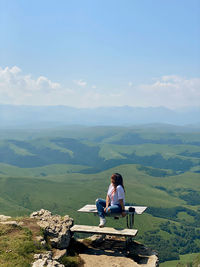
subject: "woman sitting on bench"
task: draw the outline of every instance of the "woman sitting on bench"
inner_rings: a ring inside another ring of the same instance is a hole
[[[106,200],[102,199],[97,199],[96,201],[96,205],[98,213],[100,218],[100,222],[99,227],[104,227],[104,226],[106,222],[105,215],[111,213],[122,213],[122,217],[126,216],[125,209],[125,191],[123,183],[123,179],[121,175],[118,173],[114,173],[111,177],[111,183],[108,189]]]

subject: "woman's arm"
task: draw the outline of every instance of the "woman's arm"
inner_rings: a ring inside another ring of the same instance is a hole
[[[108,195],[107,194],[106,201],[106,207],[107,209],[110,203],[110,199]]]
[[[106,212],[107,208],[108,208],[110,203],[110,199],[108,195],[107,194],[106,201],[106,207],[104,208],[104,212]]]
[[[123,199],[119,199],[120,204],[122,208],[122,216],[125,217],[126,215],[124,204]]]
[[[106,201],[106,207],[107,209],[110,203],[110,199],[108,195],[107,194]]]

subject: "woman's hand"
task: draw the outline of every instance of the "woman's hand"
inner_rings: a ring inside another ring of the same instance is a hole
[[[126,216],[126,212],[124,211],[122,211],[122,217],[125,217]]]
[[[123,201],[123,199],[119,199],[120,204],[122,209],[122,214],[121,212],[122,216],[123,217],[127,216],[126,215],[125,209]]]
[[[106,208],[105,206],[104,211],[105,213],[110,212],[110,208]]]

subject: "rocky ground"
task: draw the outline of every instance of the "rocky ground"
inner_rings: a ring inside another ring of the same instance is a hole
[[[102,237],[95,235],[90,237],[85,240],[79,240],[79,241],[87,244],[86,248],[83,252],[79,254],[80,258],[84,261],[84,267],[93,267],[93,266],[97,267],[108,266],[117,267],[128,266],[137,267],[141,266],[152,267],[158,266],[158,258],[155,252],[138,243],[133,241],[127,245],[125,238],[119,238],[112,236],[108,236]]]
[[[45,266],[52,267],[77,266],[92,267],[122,267],[137,266],[154,267],[158,266],[158,258],[155,252],[141,244],[132,241],[128,244],[124,238],[117,238],[113,236],[100,236],[94,235],[86,239],[76,240],[72,237],[72,233],[70,232],[70,228],[73,224],[73,219],[67,215],[63,217],[56,215],[52,215],[50,211],[42,210],[33,213],[28,217],[14,219],[8,216],[0,215],[0,266],[5,267],[19,266],[21,267],[30,265],[33,267],[41,267]]]

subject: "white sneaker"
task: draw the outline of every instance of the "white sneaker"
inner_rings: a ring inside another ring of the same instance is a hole
[[[106,219],[105,218],[101,218],[100,216],[100,222],[99,226],[100,228],[104,227],[106,223]]]

